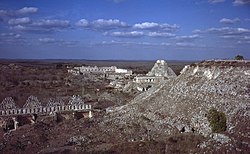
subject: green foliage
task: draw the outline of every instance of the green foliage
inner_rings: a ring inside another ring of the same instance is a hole
[[[213,133],[217,133],[222,132],[226,130],[226,117],[224,113],[222,112],[217,111],[215,108],[213,108],[209,110],[207,117],[210,124],[210,126],[212,129],[212,131]]]
[[[237,55],[236,57],[235,55],[235,60],[244,60],[244,57],[241,55]]]

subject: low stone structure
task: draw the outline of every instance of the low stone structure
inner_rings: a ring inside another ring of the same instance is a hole
[[[145,75],[147,76],[139,76],[135,77],[133,81],[137,83],[158,83],[166,78],[171,78],[176,77],[176,75],[173,70],[169,67],[168,66],[165,60],[157,60],[152,69]]]
[[[147,76],[165,77],[168,78],[176,77],[176,75],[172,69],[170,68],[165,60],[157,60],[153,67],[146,75]]]
[[[164,80],[164,77],[160,76],[138,76],[136,77],[135,77],[133,81],[137,83],[158,83],[163,80]]]
[[[21,108],[16,107],[14,100],[10,97],[4,99],[0,105],[0,127],[4,128],[4,130],[9,131],[16,130],[18,127],[20,121],[22,124],[22,120],[20,120],[20,117],[27,118],[30,124],[31,123],[35,123],[37,116],[51,115],[56,116],[58,112],[61,115],[79,114],[84,115],[81,117],[86,117],[91,118],[93,117],[92,108],[92,106],[88,104],[84,104],[84,103],[80,96],[75,96],[71,97],[67,105],[65,105],[63,101],[60,99],[49,99],[47,106],[42,106],[40,101],[34,96],[30,96],[23,107]]]
[[[95,66],[93,67],[89,66],[85,67],[87,66],[83,66],[79,67],[75,67],[72,69],[68,70],[68,72],[74,74],[74,75],[78,75],[82,73],[97,73],[108,74],[112,73],[119,74],[128,75],[132,75],[132,70],[130,70],[118,68],[116,66],[106,67],[99,67]]]
[[[37,98],[38,97],[32,96],[30,96],[27,101],[25,105],[21,108],[17,108],[14,103],[14,101],[11,101],[6,103],[6,99],[5,98],[1,104],[0,115],[1,116],[14,116],[18,115],[35,114],[48,114],[57,112],[72,111],[85,111],[90,112],[92,118],[92,114],[91,112],[92,106],[84,103],[79,96],[74,96],[70,99],[68,104],[66,105],[63,104],[65,103],[53,101],[52,100],[51,98],[48,104],[48,105],[43,107]],[[10,100],[10,98],[7,99]]]

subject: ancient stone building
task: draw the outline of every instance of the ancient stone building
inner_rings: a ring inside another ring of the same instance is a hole
[[[94,73],[111,74],[115,74],[128,75],[132,75],[132,70],[130,70],[118,68],[116,66],[106,67],[101,67],[93,66],[95,67],[86,66],[88,67],[84,66],[80,66],[82,67],[75,67],[72,69],[68,70],[68,72],[73,74],[76,75],[80,74],[81,73]]]
[[[173,70],[169,67],[165,60],[157,60],[150,72],[147,73],[146,76],[165,77],[169,78],[174,77],[176,77],[176,75]]]
[[[137,83],[157,83],[165,79],[166,78],[171,78],[176,77],[176,75],[173,70],[169,67],[168,66],[165,60],[157,60],[152,69],[145,75],[147,76],[139,76],[135,77],[133,81]]]
[[[134,82],[139,83],[157,83],[165,79],[163,78],[165,77],[157,76],[143,76],[139,77],[135,77],[134,79]]]

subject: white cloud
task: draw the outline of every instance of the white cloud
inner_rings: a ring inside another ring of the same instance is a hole
[[[250,29],[242,28],[236,28],[226,27],[222,27],[220,28],[211,28],[204,30],[200,31],[201,34],[209,34],[209,36],[211,36],[224,39],[229,39],[233,41],[234,42],[239,41],[243,42],[250,41],[249,38],[250,40]]]
[[[243,39],[245,40],[249,40],[250,42],[250,36],[244,36]]]
[[[8,24],[13,25],[26,24],[31,23],[31,19],[29,17],[26,17],[22,18],[10,19],[8,22]]]
[[[55,43],[57,41],[53,38],[40,38],[39,41],[45,43]]]
[[[49,38],[40,38],[39,41],[44,44],[53,45],[63,46],[70,47],[76,47],[78,43],[77,41],[66,41],[61,39]]]
[[[239,18],[230,19],[226,18],[222,18],[219,22],[225,24],[234,24],[241,21],[240,20]]]
[[[186,47],[193,48],[205,48],[206,46],[205,45],[201,45],[187,42],[177,42],[175,45],[178,47],[183,47],[188,48]]]
[[[0,17],[8,18],[11,17],[15,17],[24,15],[36,13],[38,12],[38,8],[32,7],[24,7],[24,8],[17,10],[0,10]]]
[[[0,10],[0,17],[8,16],[8,11],[4,10]]]
[[[250,44],[250,41],[237,41],[237,44]]]
[[[33,21],[32,26],[46,28],[65,28],[69,27],[69,21],[67,20],[41,20],[39,21],[34,22]]]
[[[172,44],[168,43],[162,43],[159,45],[164,46],[170,46]]]
[[[194,46],[194,44],[192,43],[187,43],[179,42],[175,44],[177,45],[176,46],[186,47],[187,46]]]
[[[193,34],[195,35],[180,36],[175,36],[177,37],[173,38],[179,41],[186,42],[194,41],[196,39],[201,38],[201,36],[197,34]]]
[[[173,37],[176,35],[172,33],[160,32],[150,32],[149,31],[148,36],[153,37]]]
[[[111,19],[105,20],[107,19],[101,19],[95,20],[91,22],[90,22],[85,19],[83,19],[79,20],[76,24],[77,26],[85,28],[89,28],[95,30],[102,30],[100,31],[106,30],[110,30],[115,29],[128,27],[128,25],[124,22],[117,19]]]
[[[150,22],[152,23],[148,22],[143,22],[145,23],[136,24],[135,23],[134,28],[143,29],[149,29],[157,27],[159,27],[159,24],[158,23]]]
[[[133,31],[129,32],[113,32],[109,33],[107,32],[103,34],[106,35],[117,37],[123,37],[134,38],[141,37],[145,34],[143,32],[139,31]]]
[[[243,28],[239,28],[223,27],[217,28],[211,27],[213,28],[209,28],[205,30],[195,30],[192,32],[205,33],[210,34],[225,35],[243,35],[250,34],[250,29]]]
[[[23,25],[21,25],[21,23],[15,25],[13,20],[13,26],[10,27],[11,30],[22,31],[38,33],[48,33],[60,30],[65,29],[70,27],[69,21],[67,20],[60,20],[54,19],[56,20],[44,20],[34,21],[30,23]]]
[[[25,42],[23,38],[22,38],[20,34],[14,33],[1,33],[0,36],[0,44],[19,44],[19,45],[24,43]]]
[[[76,24],[76,26],[83,27],[88,27],[89,26],[89,22],[85,19],[83,19],[79,20]]]
[[[119,41],[113,40],[111,41],[103,41],[99,43],[94,43],[91,45],[112,45],[116,46],[114,45],[123,46],[130,46],[134,45],[132,46],[149,47],[176,47],[185,48],[183,47],[188,48],[186,47],[191,48],[202,48],[206,47],[205,45],[201,45],[188,42],[184,42],[170,43],[164,42],[160,43],[148,42],[133,42]]]
[[[133,45],[140,46],[169,46],[172,44],[166,43],[160,43],[144,42],[133,42],[117,41],[114,40],[110,41],[103,41],[100,43],[95,43],[92,45],[112,45],[127,46]]]
[[[250,34],[249,36],[245,36],[237,39],[238,40],[237,43],[240,44],[250,44]]]
[[[175,34],[163,32],[150,32],[147,34],[146,34],[142,31],[133,31],[129,32],[105,32],[104,35],[107,36],[121,37],[136,38],[144,36],[155,37],[172,37],[176,36]]]
[[[26,30],[26,27],[21,25],[18,25],[10,27],[11,30],[23,31]]]
[[[165,23],[161,24],[153,22],[145,22],[143,23],[138,23],[133,25],[133,28],[138,29],[148,30],[159,31],[175,31],[180,28],[179,27],[179,26],[175,24],[173,25],[172,25]]]
[[[25,7],[16,11],[17,14],[26,14],[37,13],[38,12],[38,8],[34,7]]]
[[[1,33],[1,36],[6,37],[16,38],[20,38],[22,36],[20,34],[10,33]]]
[[[120,21],[116,19],[111,19],[107,20],[103,19],[99,19],[92,22],[92,24],[93,28],[102,30],[102,29],[106,30],[104,29],[112,29],[124,27],[127,27],[127,24],[124,22]]]
[[[212,4],[221,3],[226,1],[224,0],[208,0],[209,3]]]
[[[236,6],[243,5],[249,5],[250,4],[250,0],[236,0],[232,3]]]
[[[199,38],[201,37],[197,34],[192,35],[182,36],[177,36],[176,39],[192,39]]]
[[[196,29],[191,32],[193,33],[202,33],[202,30],[198,29]]]
[[[121,21],[117,19],[107,19],[109,20],[103,19],[98,19],[93,21],[89,21],[86,19],[81,19],[75,23],[76,26],[92,30],[105,32],[104,34],[106,35],[120,37],[138,37],[144,35],[146,35],[144,31],[149,31],[147,35],[147,36],[152,37],[171,37],[175,36],[175,34],[171,33],[176,31],[180,28],[178,25],[174,24],[173,25],[165,23],[145,22],[141,23],[137,23],[133,25],[130,25],[125,22]],[[110,32],[108,31],[113,31],[115,30],[120,30],[117,32]],[[138,33],[141,29],[142,32]],[[124,32],[121,31],[126,31]]]
[[[210,28],[206,30],[206,32],[213,33],[221,34],[226,35],[238,35],[250,33],[250,29],[240,28],[233,28],[227,27],[223,27],[221,28]]]

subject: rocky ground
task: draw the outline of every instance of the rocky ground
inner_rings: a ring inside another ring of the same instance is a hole
[[[165,81],[134,98],[120,94],[120,98],[127,98],[129,102],[125,104],[116,105],[114,102],[118,93],[105,91],[98,97],[89,93],[86,87],[83,92],[104,102],[106,97],[111,100],[109,105],[103,104],[103,109],[109,106],[116,106],[106,114],[105,110],[96,112],[94,118],[89,119],[79,118],[81,119],[72,118],[68,120],[64,118],[56,120],[55,116],[39,117],[37,123],[22,126],[15,131],[8,133],[1,131],[0,152],[5,153],[249,153],[250,149],[250,127],[249,123],[250,117],[250,62],[216,62],[212,61],[197,63],[186,67],[179,76],[171,80]],[[208,112],[212,107],[224,113],[226,117],[226,130],[218,133],[213,133],[207,118]]]
[[[115,127],[126,128],[122,133],[127,133],[128,131],[137,132],[133,136],[135,139],[146,138],[149,134],[139,132],[150,132],[149,135],[154,139],[160,139],[164,140],[167,136],[181,131],[186,132],[192,132],[206,137],[206,140],[196,146],[205,151],[215,152],[224,151],[232,153],[241,152],[249,152],[250,146],[250,126],[248,122],[250,119],[249,113],[250,101],[250,86],[249,62],[212,62],[204,62],[192,65],[183,70],[181,75],[174,79],[161,84],[157,87],[150,90],[138,96],[127,105],[115,109],[114,112],[106,116],[102,123],[103,127],[109,126],[111,133]],[[213,134],[207,118],[207,113],[212,107],[226,114],[227,126],[226,131],[219,134]],[[138,130],[134,130],[137,125]]]

